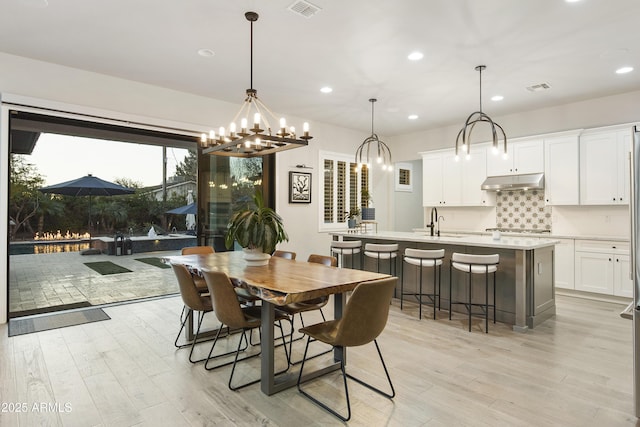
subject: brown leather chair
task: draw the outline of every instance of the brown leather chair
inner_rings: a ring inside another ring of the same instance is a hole
[[[183,301],[185,309],[189,311],[182,320],[180,329],[174,342],[174,346],[178,348],[191,347],[189,357],[190,363],[196,363],[205,359],[195,360],[192,358],[195,345],[197,343],[203,318],[205,314],[213,310],[211,300],[208,295],[205,295],[198,291],[193,280],[193,276],[185,266],[181,264],[172,264],[171,265],[178,281],[181,297]],[[189,313],[198,312],[198,319],[196,332],[192,343],[178,344],[178,341],[185,327],[186,323],[190,319]]]
[[[238,346],[235,352],[235,359],[231,362],[221,363],[215,366],[209,366],[210,361],[223,355],[213,355],[214,350],[220,336],[220,327],[215,338],[205,364],[205,369],[210,370],[233,364],[228,385],[229,389],[236,390],[259,382],[260,378],[238,386],[232,386],[233,378],[237,362],[260,355],[260,353],[238,359],[243,342],[248,343],[246,332],[261,326],[261,308],[253,306],[245,307],[240,305],[233,285],[226,273],[212,270],[203,270],[203,274],[209,290],[213,304],[214,313],[220,322],[232,330],[241,330],[241,335],[238,341]],[[289,319],[285,314],[276,309],[275,319],[281,331],[282,343],[287,361],[289,360],[281,321]],[[287,363],[287,368],[277,374],[285,372],[289,368]]]
[[[304,328],[304,321],[302,315],[302,313],[315,310],[319,310],[323,320],[326,320],[322,309],[328,302],[329,298],[328,296],[324,296],[305,301],[293,303],[279,307],[279,309],[290,315],[289,319],[291,330],[289,344],[289,363],[292,365],[300,363],[302,361],[292,361],[292,343],[302,338],[302,336],[294,340],[293,335],[295,329],[294,326],[295,315],[297,314],[300,318],[301,323]],[[308,257],[307,262],[322,264],[328,266],[337,267],[337,257],[313,254],[312,254]],[[316,357],[323,353],[313,356]]]
[[[291,251],[276,250],[272,255],[274,257],[279,257],[287,259],[294,260],[296,259],[296,253]]]
[[[395,396],[394,388],[376,339],[385,328],[388,317],[390,303],[397,281],[396,277],[361,283],[356,287],[348,301],[341,319],[327,321],[299,329],[308,336],[304,356],[298,378],[297,386],[300,393],[345,422],[351,418],[351,411],[347,381],[347,377],[386,397],[391,398]],[[303,372],[309,345],[314,339],[330,345],[334,348],[342,348],[360,346],[374,342],[390,387],[391,392],[387,393],[365,382],[346,373],[344,360],[341,360],[341,370],[343,378],[347,408],[347,416],[342,415],[305,391],[301,388]]]
[[[212,254],[216,252],[212,246],[193,246],[191,247],[184,247],[181,251],[181,255],[191,255],[208,254]],[[209,293],[204,279],[198,276],[194,276],[194,282],[196,286],[199,291],[205,293]]]

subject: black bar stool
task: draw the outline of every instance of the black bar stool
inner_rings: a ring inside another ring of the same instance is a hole
[[[433,305],[433,318],[436,319],[436,298],[437,300],[437,307],[440,311],[441,279],[441,268],[445,254],[445,249],[433,250],[427,250],[406,248],[403,256],[401,289],[400,302],[400,308],[403,309],[403,297],[406,295],[414,296],[418,302],[419,306],[419,319],[422,319],[422,304]],[[419,288],[413,292],[404,292],[405,271],[404,266],[405,263],[418,267],[419,280],[418,282]],[[433,267],[433,293],[423,293],[423,269],[427,267]],[[424,302],[423,297],[429,298],[430,302]]]
[[[496,274],[499,258],[499,254],[485,255],[478,255],[457,253],[453,253],[451,258],[449,292],[450,297],[449,316],[449,320],[451,320],[451,308],[453,304],[461,304],[465,306],[469,317],[468,322],[469,332],[471,332],[471,319],[473,312],[473,307],[477,306],[482,308],[485,319],[485,332],[488,333],[488,316],[489,308],[493,308],[493,323],[496,323],[496,308],[495,304],[496,298]],[[467,284],[467,291],[468,297],[467,301],[453,301],[452,286],[452,278],[454,269],[468,274]],[[472,274],[485,274],[485,304],[472,302]],[[493,303],[489,305],[489,274],[493,273]]]

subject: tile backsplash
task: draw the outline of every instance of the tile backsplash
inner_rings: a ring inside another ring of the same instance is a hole
[[[515,229],[528,229],[551,230],[552,220],[551,207],[545,204],[544,190],[515,190],[513,191],[504,191],[497,194],[496,205],[496,227],[500,228]]]

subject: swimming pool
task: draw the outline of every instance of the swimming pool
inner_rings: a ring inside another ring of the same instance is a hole
[[[89,241],[46,241],[38,242],[30,241],[28,242],[9,242],[9,255],[38,254],[45,254],[67,252],[78,252],[89,248]]]

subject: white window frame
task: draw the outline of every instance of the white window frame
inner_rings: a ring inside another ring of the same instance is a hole
[[[337,164],[337,162],[346,162],[350,166],[356,162],[353,154],[349,154],[325,151],[320,150],[319,153],[319,169],[321,173],[318,180],[319,182],[319,222],[318,226],[320,232],[342,231],[347,229],[347,224],[343,217],[341,219],[336,211],[335,217],[333,222],[327,223],[324,222],[324,210],[325,184],[324,175],[325,171],[324,166],[325,160],[329,160]],[[348,190],[350,186],[350,173],[347,173],[344,192],[345,196],[345,206],[351,206],[350,194]],[[333,191],[332,198],[334,202],[334,207],[337,203],[338,195],[338,174],[334,173],[333,178]],[[361,196],[360,185],[362,174],[360,170],[357,172],[358,190],[356,206],[361,206]],[[369,168],[368,184],[370,193],[370,184],[372,181],[372,172]],[[334,167],[334,171],[338,169]]]

